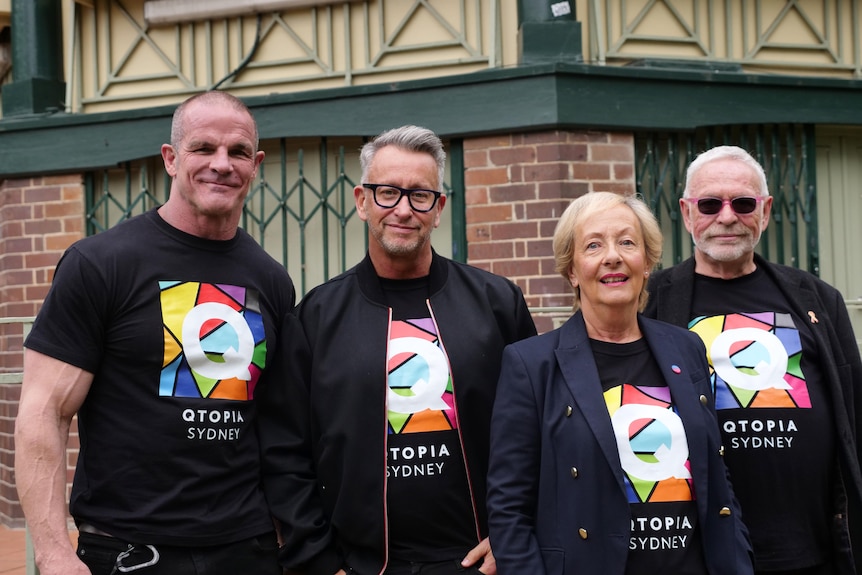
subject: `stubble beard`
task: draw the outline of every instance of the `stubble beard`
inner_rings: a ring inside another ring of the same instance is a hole
[[[414,240],[394,241],[387,237],[382,228],[371,228],[371,233],[387,254],[394,257],[402,257],[417,254],[426,245],[430,242],[430,233],[424,234]]]
[[[759,232],[755,235],[746,227],[743,234],[734,244],[723,244],[713,241],[713,238],[709,235],[711,230],[707,229],[702,235],[699,241],[692,233],[692,239],[696,249],[711,259],[718,262],[732,262],[740,260],[753,251],[758,243],[761,235]],[[704,240],[703,236],[708,236]]]

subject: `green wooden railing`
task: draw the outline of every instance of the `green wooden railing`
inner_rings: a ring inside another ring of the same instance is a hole
[[[831,73],[837,76],[862,77],[862,10],[857,0],[817,0],[812,2],[763,0],[715,0],[678,3],[661,0],[590,0],[586,18],[590,41],[589,61],[600,64],[618,64],[639,60],[669,59],[728,63],[756,72],[777,70],[793,73],[799,70]],[[661,28],[649,23],[663,22]]]

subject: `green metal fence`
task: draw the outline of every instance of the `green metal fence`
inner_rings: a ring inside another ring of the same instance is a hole
[[[366,227],[356,214],[353,189],[360,179],[359,149],[366,140],[360,137],[337,139],[291,140],[283,139],[261,142],[266,156],[246,200],[241,225],[274,257],[285,265],[301,294],[352,266],[363,257],[367,248]],[[164,202],[167,198],[170,183],[160,157],[153,157],[85,175],[87,235],[95,234]],[[453,175],[444,185],[449,200],[440,227],[432,236],[435,249],[443,255],[462,261],[466,260],[466,239],[463,197],[463,155],[460,140],[447,143]]]
[[[678,201],[684,191],[686,167],[700,153],[716,145],[737,145],[749,151],[764,167],[770,192],[774,196],[771,220],[757,250],[769,260],[801,268],[819,275],[816,186],[815,143],[813,125],[754,125],[710,127],[683,133],[652,132],[636,134],[636,170],[637,190],[649,204],[659,220],[665,234],[665,251],[662,263],[665,267],[677,263],[691,255],[691,239],[684,227]]]
[[[368,248],[365,226],[356,214],[352,188],[359,180],[359,149],[365,141],[364,137],[296,140],[278,139],[261,143],[267,155],[248,196],[241,224],[271,254],[285,265],[302,294],[358,262]],[[801,125],[713,126],[689,132],[646,132],[635,134],[637,190],[656,213],[665,233],[664,266],[680,262],[691,254],[691,241],[683,225],[678,203],[684,188],[685,168],[698,153],[718,144],[736,144],[748,150],[764,165],[771,194],[775,197],[770,225],[757,248],[765,258],[819,274],[815,159],[813,126]],[[96,233],[165,201],[170,183],[159,156],[125,164],[116,168],[87,174],[87,234]],[[449,200],[440,228],[434,234],[435,249],[442,254],[466,262],[466,244],[462,142],[448,142],[451,175],[447,176]]]

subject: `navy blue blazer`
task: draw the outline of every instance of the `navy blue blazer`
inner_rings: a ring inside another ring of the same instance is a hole
[[[506,346],[492,419],[488,496],[490,539],[500,575],[624,575],[631,532],[631,517],[617,445],[582,314],[578,312],[557,330]],[[682,328],[639,316],[641,330],[667,383],[686,432],[705,559],[710,575],[744,575],[754,572],[749,540],[727,475],[703,344],[698,336]]]

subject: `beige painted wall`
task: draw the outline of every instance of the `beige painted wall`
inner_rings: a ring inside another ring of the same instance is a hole
[[[250,64],[224,87],[241,96],[367,84],[443,76],[517,65],[518,21],[516,0],[451,0],[431,2],[433,9],[400,0],[361,0],[267,14],[261,17],[261,38]],[[803,3],[784,0],[714,0],[708,3],[688,0],[574,0],[577,17],[582,24],[584,60],[595,65],[624,65],[643,58],[678,59],[738,64],[751,72],[862,78],[862,16],[851,0],[811,0]],[[189,93],[210,87],[235,69],[253,48],[257,22],[255,16],[171,25],[149,25],[144,18],[144,0],[64,0],[66,61],[70,111],[98,112],[176,103]]]
[[[847,302],[857,339],[862,350],[862,182],[862,129],[823,128],[817,132],[817,151],[819,231],[821,278],[833,285],[841,291]]]

